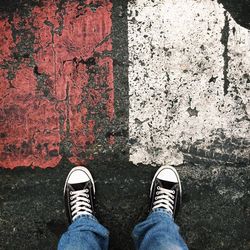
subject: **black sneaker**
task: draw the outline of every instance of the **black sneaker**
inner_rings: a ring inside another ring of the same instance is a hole
[[[181,184],[178,173],[177,173],[176,169],[170,166],[161,166],[157,171],[152,181],[150,192],[151,203],[150,210],[151,211],[155,210],[157,208],[161,208],[165,209],[171,214],[172,214],[175,218],[180,206],[182,194]]]
[[[94,207],[93,209],[94,204],[95,188],[94,182],[91,174],[86,167],[78,166],[72,169],[69,173],[66,179],[64,189],[64,194],[65,208],[69,223],[72,223],[78,216],[86,214],[94,214]]]

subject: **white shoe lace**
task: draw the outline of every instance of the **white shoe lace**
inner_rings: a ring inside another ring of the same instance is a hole
[[[87,193],[90,191],[87,189],[83,189],[85,190],[74,191],[70,191],[70,198],[71,202],[70,202],[72,214],[72,220],[74,221],[79,215],[88,214],[92,214],[91,204],[90,203],[89,196]]]
[[[152,211],[153,210],[157,208],[164,208],[168,210],[171,214],[173,214],[173,210],[174,198],[175,190],[171,190],[165,189],[159,186],[157,186],[157,190],[159,191],[156,191],[155,201],[153,203]]]

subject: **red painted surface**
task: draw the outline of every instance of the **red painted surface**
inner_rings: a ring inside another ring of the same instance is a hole
[[[63,154],[76,164],[83,164],[86,160],[93,159],[93,153],[87,153],[95,146],[97,136],[105,130],[100,120],[104,119],[106,125],[112,122],[114,113],[113,63],[110,53],[112,49],[111,30],[112,26],[111,17],[112,4],[108,1],[85,1],[85,6],[80,6],[78,2],[69,2],[60,7],[53,1],[43,1],[40,5],[30,10],[31,16],[24,18],[17,11],[12,20],[6,18],[0,20],[0,61],[5,67],[0,68],[0,167],[11,168],[18,166],[25,166],[54,167],[60,160]],[[20,46],[29,52],[19,58]],[[25,41],[32,41],[32,47],[25,48]],[[96,4],[97,8],[93,9],[87,4]]]

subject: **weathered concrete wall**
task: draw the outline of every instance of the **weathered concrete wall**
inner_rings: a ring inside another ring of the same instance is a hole
[[[87,160],[93,158],[93,154],[103,150],[115,141],[112,136],[105,138],[106,130],[112,123],[114,111],[113,61],[111,57],[112,44],[111,33],[112,24],[111,19],[112,2],[108,1],[42,1],[38,2],[28,1],[18,1],[1,5],[0,32],[0,129],[0,167],[12,168],[18,166],[26,166],[53,167],[59,162],[62,156],[67,157],[76,164],[83,163]]]
[[[156,1],[138,0],[129,2],[128,7],[129,78],[130,100],[129,122],[130,144],[130,158],[133,163],[162,164],[168,163],[179,164],[186,160],[194,162],[217,162],[249,164],[250,131],[250,77],[249,73],[250,65],[250,31],[237,24],[226,9],[215,1],[206,0],[202,1],[189,0],[185,1]]]

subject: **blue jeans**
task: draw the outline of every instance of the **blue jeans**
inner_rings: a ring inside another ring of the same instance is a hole
[[[136,249],[143,250],[179,250],[188,249],[187,246],[179,233],[179,227],[175,224],[171,215],[166,212],[166,210],[160,208],[155,210],[148,216],[146,220],[136,225],[133,231],[132,236],[134,240]],[[109,239],[109,233],[107,229],[100,224],[94,216],[90,215],[84,215],[78,217],[69,227],[67,232],[64,233],[61,238],[58,245],[58,250],[104,250],[108,249]]]

